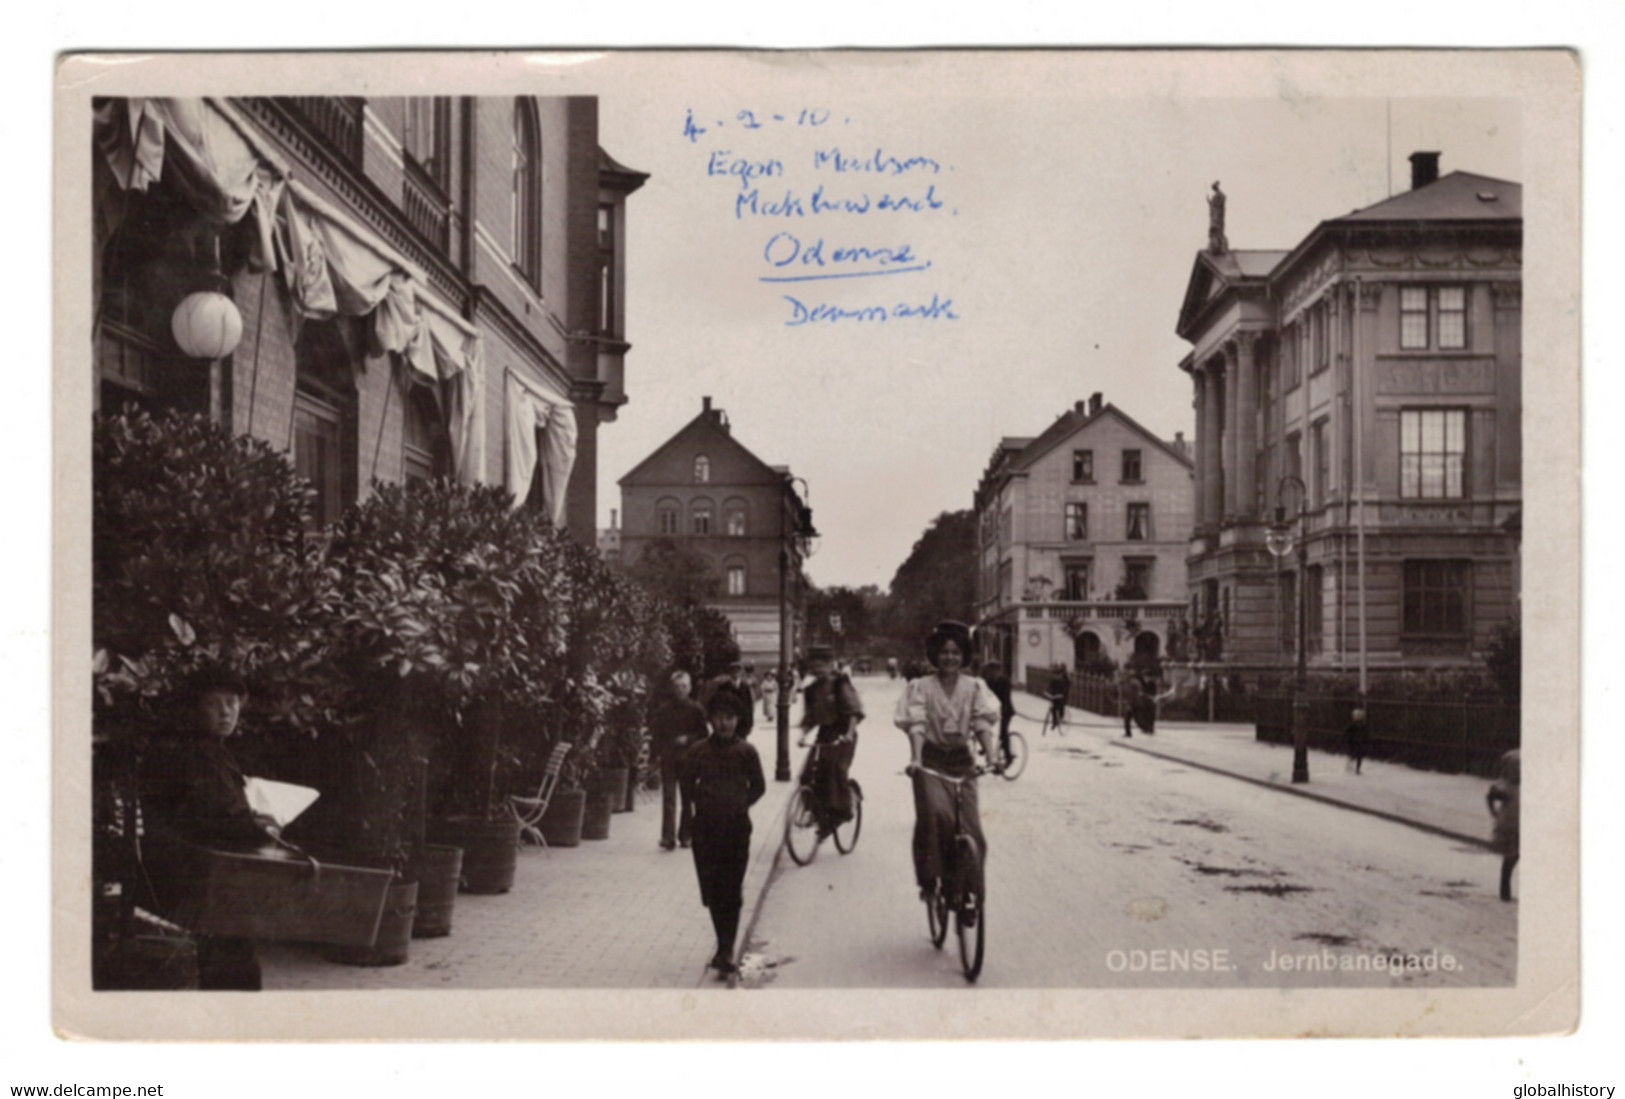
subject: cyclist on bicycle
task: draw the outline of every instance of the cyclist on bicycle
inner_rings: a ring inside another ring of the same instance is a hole
[[[911,758],[906,772],[912,777],[916,816],[912,849],[916,878],[923,900],[933,897],[946,868],[945,851],[951,851],[955,817],[954,795],[947,785],[922,771],[922,766],[960,779],[977,773],[971,738],[980,742],[983,751],[992,759],[993,733],[999,720],[999,703],[984,680],[962,672],[972,647],[968,628],[960,622],[946,621],[937,626],[926,641],[926,653],[936,672],[911,681],[899,702],[894,721],[909,737]],[[987,847],[980,823],[976,785],[973,780],[962,785],[960,825],[972,838],[985,861]]]
[[[1064,721],[1067,702],[1070,691],[1071,681],[1064,665],[1057,663],[1047,688],[1046,697],[1050,703],[1048,723],[1060,731]]]
[[[849,773],[855,750],[857,726],[864,716],[861,701],[849,677],[833,670],[833,651],[829,646],[815,645],[808,650],[808,668],[813,677],[804,690],[801,724],[803,746],[814,733],[820,748],[816,757],[818,768],[811,785],[816,794],[820,838],[825,837],[853,816]]]
[[[999,737],[1000,753],[999,758],[1007,766],[1011,759],[1009,735],[1011,721],[1016,712],[1013,702],[1013,690],[1011,682],[1000,663],[996,661],[989,661],[983,666],[982,677],[998,701],[1000,706]]]

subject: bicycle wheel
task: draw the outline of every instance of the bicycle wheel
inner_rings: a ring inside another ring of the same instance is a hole
[[[984,887],[979,856],[974,843],[967,836],[960,836],[957,842],[957,856],[959,884],[959,899],[954,915],[962,968],[967,981],[975,982],[983,966],[986,926],[984,904]]]
[[[941,949],[946,938],[949,922],[949,897],[940,887],[926,902],[929,930],[933,947]]]
[[[798,786],[786,812],[784,844],[793,861],[800,866],[807,866],[816,856],[819,843],[816,814],[813,808],[811,792],[807,786]]]
[[[1010,782],[1021,776],[1028,762],[1028,747],[1024,737],[1018,732],[1012,731],[1009,736],[1009,753],[1001,776]]]
[[[854,780],[849,780],[851,795],[852,817],[834,830],[833,837],[836,848],[843,855],[851,852],[856,847],[862,824],[863,796],[859,783]]]

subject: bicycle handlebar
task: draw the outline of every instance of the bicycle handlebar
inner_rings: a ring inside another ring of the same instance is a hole
[[[951,776],[922,765],[913,765],[916,771],[933,776],[954,784],[961,784],[989,773],[990,768],[976,766],[969,775],[958,777]]]

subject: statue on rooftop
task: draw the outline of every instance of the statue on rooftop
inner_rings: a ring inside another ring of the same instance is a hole
[[[1229,249],[1224,230],[1226,196],[1221,190],[1219,180],[1212,183],[1212,191],[1207,199],[1210,217],[1208,252],[1215,255],[1226,253]]]

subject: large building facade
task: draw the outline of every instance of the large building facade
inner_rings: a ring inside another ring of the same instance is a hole
[[[1469,662],[1484,651],[1497,627],[1517,617],[1515,522],[1521,508],[1521,186],[1461,171],[1438,177],[1438,153],[1414,154],[1412,190],[1320,225],[1291,251],[1231,251],[1218,205],[1208,247],[1195,261],[1176,331],[1193,346],[1180,367],[1193,381],[1197,419],[1195,522],[1188,556],[1191,609],[1210,641],[1202,655],[1236,669],[1278,666],[1296,655],[1296,601],[1305,596],[1304,641],[1311,666],[1337,669],[1423,667]],[[1277,560],[1265,546],[1271,523],[1287,526],[1307,551],[1301,577],[1296,550]]]
[[[592,98],[308,98],[110,99],[96,102],[95,203],[97,407],[176,407],[206,413],[233,432],[254,435],[285,451],[316,490],[318,520],[331,521],[373,483],[442,476],[504,486],[590,545],[595,533],[597,432],[623,402],[626,199],[647,177],[618,164],[597,145],[598,103]],[[181,330],[189,323],[202,332],[241,329],[222,354],[188,354]]]
[[[712,592],[706,602],[728,616],[744,660],[760,669],[777,666],[781,650],[781,618],[788,613],[793,654],[805,594],[801,576],[805,536],[811,529],[810,512],[788,468],[766,464],[734,437],[726,413],[705,396],[700,414],[621,478],[620,561],[633,569],[655,545],[679,549],[699,560]]]
[[[1192,464],[1181,437],[1167,444],[1097,394],[1073,407],[1037,437],[1006,438],[997,446],[977,490],[975,503],[978,537],[978,631],[982,655],[1000,660],[1020,682],[1032,672],[1062,664],[1069,668],[1100,669],[1106,660],[1123,666],[1136,656],[1160,658],[1183,643],[1186,588],[1185,557],[1193,514]]]

